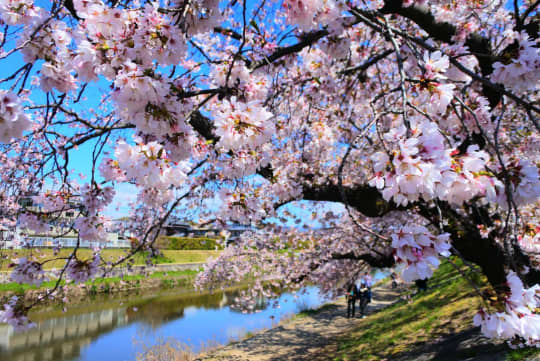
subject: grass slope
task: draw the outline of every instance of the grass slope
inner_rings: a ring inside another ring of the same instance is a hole
[[[52,249],[44,248],[35,248],[33,249],[11,250],[0,250],[0,260],[0,270],[5,271],[9,271],[9,260],[13,257],[17,258],[32,255],[36,256],[38,260],[42,261],[51,260],[55,258],[68,257],[72,250],[67,248],[60,251],[59,255],[54,256]],[[156,259],[157,263],[196,263],[205,262],[208,258],[218,256],[220,251],[208,250],[163,250],[163,256]],[[125,256],[128,250],[122,249],[104,249],[101,256],[107,261],[116,261],[121,257]],[[65,260],[55,260],[45,263],[45,269],[60,268],[65,264]],[[87,259],[91,258],[93,253],[91,249],[79,249],[77,253],[79,258],[83,259]],[[134,256],[135,260],[135,264],[145,264],[146,258],[144,254],[138,254]]]
[[[412,302],[401,301],[374,314],[363,320],[360,327],[340,339],[338,350],[333,360],[392,360],[408,351],[421,347],[427,341],[447,337],[472,328],[472,319],[481,304],[481,300],[472,287],[449,262],[444,262],[435,273],[428,283],[429,289],[426,293],[419,294],[412,297]],[[522,360],[538,351],[528,349],[516,351],[510,351],[507,356],[507,360]],[[479,273],[470,271],[457,260],[457,265],[482,288],[486,285],[485,280],[480,277]]]
[[[193,282],[198,272],[195,270],[185,270],[181,271],[155,272],[149,275],[127,275],[122,278],[118,277],[97,278],[84,283],[89,286],[101,287],[101,286],[109,288],[114,285],[124,282],[133,282],[135,283],[149,279],[160,279],[163,287],[171,287],[175,286],[182,287],[192,287]],[[45,289],[54,287],[56,281],[48,281],[42,283],[39,288],[33,285],[14,283],[16,282],[4,283],[0,283],[0,295],[7,292],[13,292],[19,294],[24,294],[27,290]],[[65,280],[60,282],[62,286],[66,284]]]

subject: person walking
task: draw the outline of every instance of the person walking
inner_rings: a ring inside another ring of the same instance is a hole
[[[370,290],[367,285],[364,278],[363,280],[362,278],[358,291],[359,309],[359,313],[360,311],[361,318],[365,318],[367,313],[367,306],[370,301]]]
[[[397,274],[393,271],[390,276],[392,281],[392,289],[398,288],[397,287]]]
[[[355,315],[355,307],[356,299],[358,295],[358,289],[354,282],[351,282],[347,288],[346,298],[347,300],[347,318],[353,317],[354,319]]]
[[[421,292],[426,292],[428,288],[427,283],[427,278],[419,280],[415,280],[415,284],[417,288],[417,294]]]
[[[370,274],[366,272],[366,273],[363,274],[361,278],[361,284],[363,284],[368,290],[368,303],[370,303],[372,299],[372,292],[371,290],[373,282]]]

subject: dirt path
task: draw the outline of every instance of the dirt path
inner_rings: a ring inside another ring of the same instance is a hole
[[[294,318],[266,331],[261,332],[248,339],[230,344],[207,355],[202,355],[196,359],[201,361],[220,360],[239,361],[302,360],[310,361],[327,360],[329,354],[333,354],[337,346],[336,341],[338,337],[346,334],[349,330],[358,326],[361,318],[346,319],[346,304],[344,298],[337,300],[326,306],[319,312],[309,316]],[[373,290],[373,299],[368,308],[368,315],[383,307],[388,306],[399,299],[399,294],[385,285]]]
[[[233,343],[218,349],[206,355],[200,355],[195,361],[316,361],[331,360],[336,353],[338,345],[338,339],[353,329],[359,327],[361,322],[360,318],[346,319],[346,301],[342,298],[324,306],[320,311],[306,317],[297,317],[283,322],[275,328],[261,332],[248,339]],[[479,327],[474,327],[459,333],[436,339],[424,344],[413,346],[408,350],[394,357],[392,361],[503,361],[507,359],[506,355],[509,349],[501,342],[494,342],[483,337],[480,333]],[[368,309],[368,319],[370,314],[399,300],[399,293],[391,289],[388,284],[374,289],[373,300]],[[527,357],[525,361],[540,361],[540,355]]]

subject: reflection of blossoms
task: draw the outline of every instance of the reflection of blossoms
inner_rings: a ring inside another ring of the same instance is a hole
[[[66,268],[66,277],[76,283],[80,283],[85,282],[97,273],[100,261],[99,254],[95,253],[93,259],[84,261],[73,258],[70,260]]]
[[[510,292],[505,301],[505,311],[488,314],[485,310],[481,310],[474,318],[474,324],[481,327],[481,331],[486,337],[504,339],[510,341],[514,341],[522,342],[529,346],[540,347],[540,315],[537,310],[540,305],[540,284],[526,289],[518,276],[512,270],[507,276],[507,283],[510,289]]]
[[[8,303],[4,304],[4,311],[0,310],[0,323],[7,323],[12,326],[15,330],[20,331],[30,328],[34,326],[34,324],[30,322],[26,315],[24,307],[21,300],[16,296],[13,296]]]
[[[16,265],[12,272],[10,276],[11,280],[20,284],[27,284],[34,285],[39,287],[43,281],[47,281],[41,264],[37,262],[30,260],[25,257],[23,257],[13,261]]]
[[[406,266],[402,273],[402,277],[407,283],[416,280],[429,278],[433,273],[433,268],[437,268],[440,263],[438,256],[448,257],[450,254],[449,234],[446,233],[435,236],[425,227],[421,226],[404,226],[397,232],[392,235],[392,246],[395,250],[395,257],[397,262],[405,264]]]

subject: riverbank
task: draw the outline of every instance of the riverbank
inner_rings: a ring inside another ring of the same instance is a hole
[[[287,360],[304,361],[333,360],[350,361],[354,360],[371,361],[393,360],[398,361],[489,361],[540,360],[539,349],[511,350],[505,343],[489,340],[482,336],[478,328],[472,326],[472,318],[480,301],[469,285],[449,263],[445,262],[429,281],[429,289],[426,293],[411,295],[410,288],[403,288],[400,292],[390,289],[388,283],[374,289],[373,301],[368,308],[368,318],[346,319],[346,300],[340,299],[325,305],[318,310],[302,313],[270,330],[263,331],[241,341],[232,343],[214,351],[190,359],[201,361],[254,361]],[[478,278],[478,274],[469,271],[462,267],[461,271]]]
[[[62,268],[65,263],[65,258],[71,254],[73,249],[67,248],[61,249],[56,255],[51,248],[32,248],[26,249],[9,250],[0,249],[0,270],[3,272],[10,272],[11,258],[27,257],[31,256],[42,262],[46,262],[44,266],[45,270],[58,269]],[[195,263],[203,263],[212,257],[217,257],[221,251],[209,250],[161,250],[161,255],[152,259],[153,264],[172,264]],[[127,255],[129,251],[128,249],[105,249],[101,251],[102,260],[106,262],[115,262]],[[82,248],[77,250],[77,255],[79,259],[84,260],[94,257],[92,249]],[[147,261],[147,255],[144,251],[133,255],[134,265],[145,265]]]
[[[63,299],[65,303],[76,303],[90,295],[123,293],[137,291],[147,291],[158,289],[180,288],[192,291],[194,280],[203,264],[198,263],[194,264],[165,265],[158,265],[145,269],[144,273],[101,278],[96,278],[81,284],[67,284],[62,280],[57,296],[47,303],[56,302]],[[6,302],[13,296],[22,297],[26,303],[30,303],[40,298],[50,289],[55,286],[55,281],[49,281],[43,283],[39,288],[31,285],[14,283],[8,283],[0,284],[0,303]]]
[[[129,268],[119,266],[112,269],[105,275],[77,285],[62,281],[56,299],[67,299],[71,303],[90,295],[109,293],[128,292],[136,290],[151,290],[159,288],[169,288],[176,287],[192,289],[193,280],[198,272],[209,258],[219,255],[219,251],[203,250],[164,250],[162,255],[153,259],[154,264],[149,266],[145,264],[146,258],[143,254],[134,255],[134,265]],[[31,303],[42,297],[48,289],[52,288],[56,285],[57,270],[52,266],[61,266],[61,260],[46,262],[45,276],[49,279],[38,287],[32,285],[15,283],[10,281],[10,272],[5,261],[0,263],[1,268],[0,275],[0,303],[4,303],[14,295],[23,298],[26,302]],[[42,261],[51,260],[56,257],[62,257],[70,253],[71,249],[64,249],[56,256],[51,249],[36,249],[10,250],[4,250],[0,252],[10,257],[25,257],[32,255]],[[104,249],[102,256],[105,261],[111,261],[123,256],[128,250],[112,249]],[[83,259],[92,257],[92,251],[88,249],[80,249],[77,256]]]

